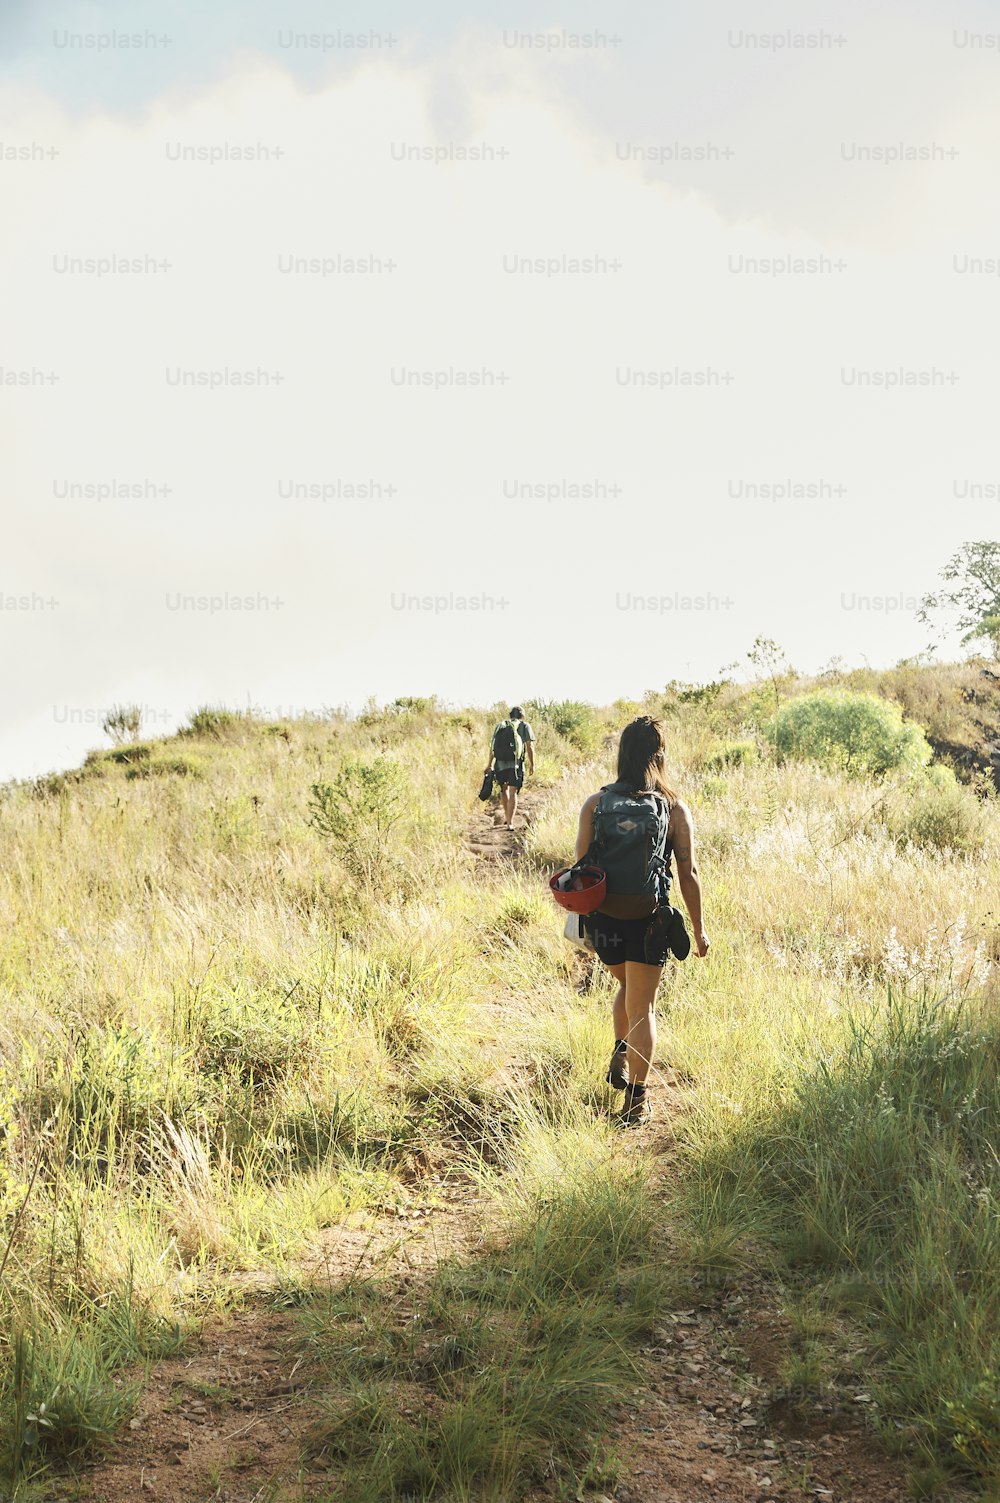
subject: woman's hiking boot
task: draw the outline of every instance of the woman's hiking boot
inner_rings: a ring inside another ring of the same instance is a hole
[[[606,1076],[606,1082],[615,1090],[627,1090],[628,1082],[626,1071],[626,1064],[627,1042],[623,1040],[616,1040],[612,1057]]]
[[[619,1124],[624,1127],[633,1127],[642,1125],[650,1120],[651,1109],[645,1084],[626,1085],[624,1102],[619,1117]]]

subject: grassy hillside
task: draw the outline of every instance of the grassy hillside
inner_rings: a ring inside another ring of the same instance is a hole
[[[984,775],[1000,725],[998,685],[979,664],[827,677],[826,686],[876,692],[901,703],[964,783],[926,776],[857,777],[811,761],[778,759],[764,730],[776,706],[817,686],[785,677],[751,686],[669,687],[644,703],[670,719],[675,776],[695,815],[712,951],[706,963],[686,962],[667,983],[660,1059],[691,1085],[688,1109],[668,1128],[680,1157],[672,1198],[651,1200],[646,1147],[624,1149],[607,1116],[608,983],[565,949],[542,874],[570,853],[579,802],[609,773],[610,738],[637,706],[535,705],[543,802],[518,863],[478,864],[465,843],[493,714],[409,701],[357,717],[269,724],[204,710],[180,736],[95,751],[78,771],[5,789],[0,805],[0,1455],[24,1488],[53,1464],[98,1450],[133,1414],[143,1362],[177,1349],[252,1269],[295,1286],[304,1257],[331,1225],[405,1210],[414,1181],[476,1180],[494,1207],[493,1248],[466,1269],[442,1268],[432,1295],[437,1324],[480,1354],[472,1369],[453,1345],[428,1423],[385,1399],[416,1380],[413,1353],[359,1285],[310,1310],[305,1340],[338,1393],[305,1449],[356,1478],[355,1496],[503,1497],[548,1473],[593,1478],[608,1397],[635,1384],[634,1341],[683,1285],[724,1284],[752,1266],[774,1282],[796,1323],[782,1382],[796,1404],[851,1383],[869,1394],[871,1423],[904,1451],[928,1493],[948,1474],[987,1483],[1000,1454],[1000,1236],[997,1217],[1000,812]],[[667,1271],[655,1249],[666,1226],[679,1261]],[[342,1331],[364,1328],[378,1372]],[[515,1334],[538,1317],[529,1361]]]

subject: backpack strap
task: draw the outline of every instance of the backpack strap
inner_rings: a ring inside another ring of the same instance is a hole
[[[598,799],[593,811],[593,835],[584,860],[588,860],[593,863],[599,864],[597,857],[601,844],[598,832],[598,816],[601,810],[605,795],[613,785],[603,785],[598,792]]]
[[[654,854],[653,863],[656,869],[657,883],[657,907],[669,899],[670,878],[669,833],[670,803],[660,790],[652,790],[651,796],[659,805],[662,818],[662,836],[659,843],[661,848]]]

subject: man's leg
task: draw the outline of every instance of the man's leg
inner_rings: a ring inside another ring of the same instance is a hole
[[[505,824],[509,826],[512,822],[513,815],[512,810],[512,796],[513,790],[511,785],[504,782],[501,786],[501,798],[504,815]]]
[[[515,782],[509,785],[510,793],[510,812],[508,822],[512,827],[517,810],[518,802],[518,784]]]

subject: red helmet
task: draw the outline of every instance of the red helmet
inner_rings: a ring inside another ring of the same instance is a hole
[[[584,866],[580,865],[558,871],[550,880],[550,891],[558,904],[574,913],[587,914],[599,908],[606,895],[606,877],[604,871],[592,865]]]

